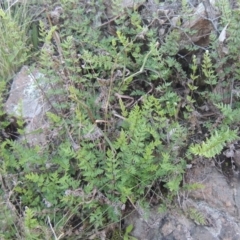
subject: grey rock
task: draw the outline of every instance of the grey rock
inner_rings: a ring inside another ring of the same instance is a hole
[[[134,228],[131,235],[140,240],[200,240],[204,239],[209,240],[235,240],[240,239],[240,226],[238,216],[239,209],[236,203],[237,197],[240,196],[238,188],[234,187],[235,185],[229,184],[229,182],[215,167],[207,166],[197,166],[197,167],[189,169],[186,175],[186,180],[188,183],[193,182],[201,182],[204,186],[204,188],[196,190],[187,194],[182,202],[182,206],[176,209],[163,213],[159,214],[156,207],[150,210],[145,215],[148,217],[144,217],[144,210],[138,207],[130,216],[126,217],[125,222],[126,226],[133,224]],[[195,209],[204,216],[205,221],[202,225],[190,219],[187,213],[190,207]]]
[[[17,118],[21,117],[27,124],[25,128],[25,133],[24,140],[26,140],[28,144],[33,145],[41,145],[46,143],[46,131],[48,127],[48,124],[45,118],[45,113],[51,108],[45,98],[44,93],[48,89],[48,85],[44,83],[44,76],[36,69],[31,69],[27,66],[23,66],[19,72],[15,77],[12,84],[9,96],[5,104],[5,110],[8,115],[13,116]]]

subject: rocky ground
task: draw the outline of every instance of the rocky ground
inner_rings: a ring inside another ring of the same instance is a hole
[[[234,162],[238,163],[239,155],[236,149],[235,154],[230,158],[224,156],[222,161],[203,159],[196,159],[189,168],[185,178],[185,183],[200,183],[202,187],[194,191],[179,193],[179,197],[177,207],[164,213],[158,213],[158,205],[151,209],[148,213],[138,208],[126,217],[124,221],[125,226],[132,224],[134,228],[131,235],[140,240],[200,240],[204,239],[211,240],[236,240],[240,239],[240,226],[239,222],[240,212],[240,179]],[[44,128],[45,123],[41,121],[44,112],[36,111],[36,107],[34,116],[28,116],[28,106],[30,102],[34,102],[36,106],[44,105],[41,98],[36,95],[35,97],[31,94],[26,94],[31,87],[30,74],[25,65],[19,73],[13,82],[10,96],[6,103],[6,107],[11,115],[14,111],[14,107],[24,95],[23,107],[26,111],[25,116],[32,119],[27,126],[31,131]],[[28,136],[28,141],[30,145],[36,142],[42,142],[45,134],[41,134],[33,134]],[[191,220],[191,215],[189,211],[192,209],[197,213],[202,221]],[[37,121],[38,125],[32,123]],[[31,115],[35,111],[30,111]],[[35,72],[36,76],[40,74]]]
[[[134,227],[131,235],[140,240],[219,240],[236,240],[240,239],[240,178],[237,171],[238,162],[240,158],[237,150],[234,150],[234,154],[229,157],[225,156],[221,160],[217,159],[197,159],[189,168],[185,176],[185,183],[200,183],[202,187],[193,191],[179,193],[176,203],[176,207],[163,213],[158,212],[159,206],[155,206],[146,213],[140,208],[136,207],[124,220],[124,225],[128,226],[132,224]],[[29,120],[26,128],[31,132],[46,128],[47,123],[42,121],[44,113],[48,110],[48,104],[43,102],[39,95],[33,95],[31,91],[33,88],[35,79],[40,73],[35,72],[32,76],[27,69],[25,66],[15,78],[12,84],[10,95],[6,103],[6,108],[9,115],[16,114],[16,106],[22,98],[23,104],[22,109],[25,110],[24,117]],[[188,27],[196,29],[203,28],[208,32],[212,31],[212,24],[207,24],[202,18],[190,23]],[[28,135],[27,140],[29,144],[45,144],[44,130],[41,134]],[[205,38],[201,39],[196,36],[190,40],[203,46],[208,43]],[[170,8],[160,10],[173,21]],[[181,38],[182,43],[184,46],[184,37]],[[152,12],[150,6],[148,11]],[[35,108],[30,110],[29,106]]]
[[[208,164],[195,166],[187,172],[187,182],[199,182],[205,187],[180,197],[179,202],[183,210],[174,209],[163,214],[158,214],[156,209],[152,209],[149,214],[145,219],[136,211],[126,218],[125,223],[126,225],[133,224],[135,227],[132,235],[138,239],[143,240],[200,240],[204,239],[209,240],[235,240],[240,239],[239,208],[240,206],[240,188],[239,179],[235,177],[230,178],[224,175],[220,168],[209,162]],[[187,210],[195,208],[204,219],[204,223],[200,224],[190,219]]]

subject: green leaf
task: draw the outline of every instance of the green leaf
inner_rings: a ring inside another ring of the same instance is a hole
[[[205,157],[210,158],[215,156],[218,154],[220,154],[226,144],[226,142],[231,142],[235,140],[239,139],[237,132],[237,130],[229,130],[229,127],[225,132],[224,129],[221,131],[215,131],[212,135],[211,137],[201,144],[196,144],[191,146],[190,148],[190,152],[196,155],[204,156]]]
[[[124,233],[129,234],[133,229],[133,225],[131,224],[126,228],[126,232]]]

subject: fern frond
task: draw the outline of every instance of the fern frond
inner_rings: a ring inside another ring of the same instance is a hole
[[[36,219],[34,217],[34,211],[32,209],[28,208],[26,208],[24,219],[24,224],[26,228],[31,229],[37,226],[37,224],[38,224]]]
[[[227,129],[228,130],[224,132],[222,131],[215,131],[215,132],[211,137],[201,144],[197,144],[190,147],[190,152],[196,155],[203,156],[209,158],[216,156],[218,154],[220,154],[224,147],[226,142],[230,142],[235,140],[239,138],[235,129],[235,131]]]
[[[189,216],[193,221],[199,225],[204,225],[206,224],[206,220],[202,213],[198,211],[198,210],[194,208],[190,208],[189,211]]]
[[[230,125],[238,122],[239,120],[240,114],[240,110],[239,108],[233,109],[230,104],[218,103],[220,104],[215,104],[216,107],[220,110],[224,117],[223,122],[225,124],[226,124]]]

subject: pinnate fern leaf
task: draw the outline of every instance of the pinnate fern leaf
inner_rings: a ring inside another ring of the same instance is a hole
[[[192,220],[199,225],[204,225],[206,224],[206,220],[203,214],[196,209],[194,208],[190,208],[189,211],[189,216]]]
[[[226,131],[215,131],[213,135],[211,137],[201,144],[196,144],[190,147],[190,152],[196,155],[203,156],[209,158],[216,156],[218,154],[220,154],[224,147],[226,143],[227,142],[231,142],[239,138],[237,135],[237,131],[235,129],[234,131],[232,130],[227,129]]]

